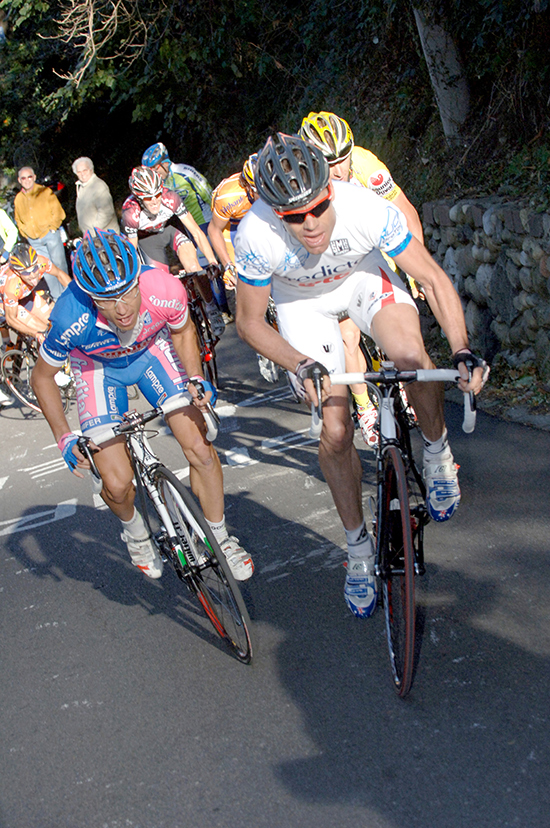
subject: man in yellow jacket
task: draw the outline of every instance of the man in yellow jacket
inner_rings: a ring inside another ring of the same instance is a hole
[[[65,272],[67,268],[60,228],[66,214],[54,193],[47,187],[36,183],[36,176],[32,167],[24,167],[19,170],[18,179],[22,190],[15,196],[14,207],[15,218],[20,234],[25,237],[38,254],[44,256],[55,264],[60,270]],[[57,279],[50,280],[46,278],[52,298],[57,299],[61,292],[62,288]]]

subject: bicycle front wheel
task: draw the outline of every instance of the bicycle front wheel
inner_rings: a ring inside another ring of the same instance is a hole
[[[14,349],[9,350],[2,356],[1,363],[2,379],[12,394],[22,403],[38,413],[43,413],[30,383],[30,378],[36,359],[32,351],[26,347],[22,350]]]
[[[377,558],[379,562],[385,617],[387,640],[395,690],[401,698],[406,696],[411,689],[415,663],[415,561],[406,473],[400,451],[394,446],[389,446],[385,451],[382,461],[382,478],[379,485],[378,526],[377,538],[379,546]]]
[[[247,610],[237,585],[230,571],[225,558],[192,496],[176,477],[166,468],[159,466],[155,471],[154,480],[178,536],[177,540],[179,548],[174,550],[172,562],[179,577],[187,583],[216,632],[224,641],[241,662],[250,663],[252,656],[252,644],[250,632],[250,621]]]

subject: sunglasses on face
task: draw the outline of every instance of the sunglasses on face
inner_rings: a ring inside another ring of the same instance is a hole
[[[328,196],[323,196],[310,203],[305,210],[288,211],[288,212],[275,211],[278,216],[286,223],[293,224],[303,224],[309,214],[319,218],[327,210],[334,196],[333,188],[329,182],[328,189]]]
[[[19,276],[25,279],[32,278],[40,274],[39,266],[36,266],[30,269],[24,270],[19,272]]]
[[[95,305],[101,309],[116,309],[120,302],[127,304],[132,301],[137,297],[139,289],[139,283],[115,299],[103,299],[98,297],[92,296],[91,297]]]

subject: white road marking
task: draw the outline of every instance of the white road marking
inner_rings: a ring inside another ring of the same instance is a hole
[[[286,433],[275,438],[270,438],[262,441],[261,448],[268,453],[277,452],[281,452],[303,446],[317,443],[318,439],[308,438],[302,436],[309,432],[309,427],[298,431]]]
[[[95,493],[93,495],[93,501],[94,507],[98,510],[106,510],[109,508],[103,500],[99,494]]]
[[[235,446],[225,451],[225,458],[228,465],[235,467],[243,467],[252,465],[258,463],[259,461],[250,457],[248,448],[240,446]]]
[[[285,386],[285,387],[273,389],[267,392],[256,394],[239,403],[237,407],[246,407],[267,404],[281,399],[292,398],[294,395],[289,386]]]
[[[0,479],[0,489],[2,489],[5,484],[9,478],[10,477],[3,477],[1,478]]]
[[[189,476],[190,471],[189,467],[185,467],[185,468],[180,469],[173,472],[178,479],[181,480]]]
[[[19,470],[17,471],[28,472],[31,478],[35,479],[67,468],[64,460],[61,456],[55,459],[35,466],[17,469]]]
[[[76,513],[77,497],[60,503],[55,508],[4,521],[0,521],[0,530],[0,536],[10,535],[19,532],[32,530],[39,526],[47,524],[71,517]]]

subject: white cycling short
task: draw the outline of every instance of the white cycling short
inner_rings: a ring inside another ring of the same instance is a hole
[[[408,304],[417,308],[401,279],[390,267],[377,249],[365,256],[354,273],[333,290],[317,297],[301,298],[307,292],[307,288],[301,288],[296,298],[290,300],[288,292],[278,296],[276,288],[272,294],[277,307],[279,330],[282,336],[297,350],[322,363],[330,373],[345,371],[344,347],[338,324],[338,313],[347,312],[350,318],[364,333],[370,335],[373,318],[380,309],[390,304]]]

